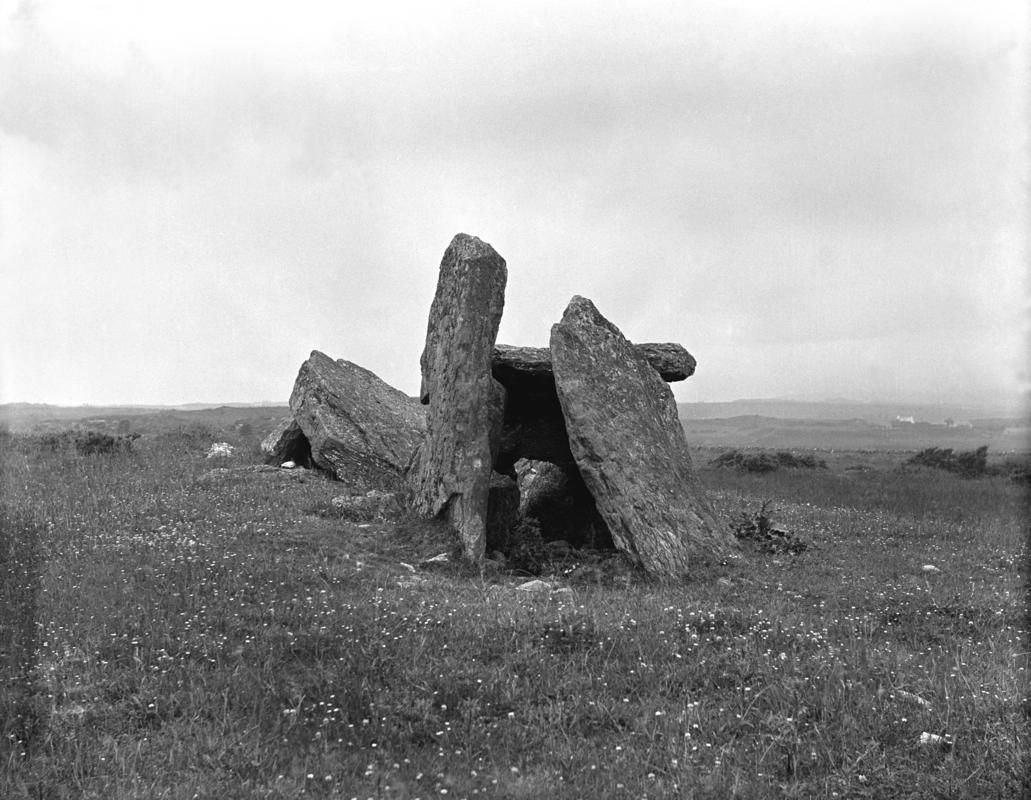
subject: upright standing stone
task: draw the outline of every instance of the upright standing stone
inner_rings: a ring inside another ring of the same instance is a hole
[[[492,468],[497,454],[504,411],[505,390],[491,375],[491,358],[503,309],[507,272],[505,261],[489,245],[474,237],[461,233],[454,238],[442,258],[435,297],[430,312],[426,342],[421,360],[422,378],[420,401],[428,406],[426,438],[411,467],[408,477],[413,510],[428,516],[445,514],[461,538],[466,559],[479,564],[484,554]]]
[[[574,459],[618,548],[639,559],[646,571],[661,576],[685,576],[698,563],[713,562],[737,550],[736,539],[719,522],[694,475],[685,437],[671,390],[652,366],[588,300],[577,295],[570,301],[561,321],[552,327],[550,342],[555,382]]]

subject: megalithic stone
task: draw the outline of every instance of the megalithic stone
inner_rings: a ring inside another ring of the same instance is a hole
[[[446,515],[460,537],[465,557],[476,564],[483,560],[492,468],[497,455],[504,412],[505,389],[491,376],[491,360],[504,304],[507,269],[504,259],[489,245],[474,236],[457,234],[443,255],[421,363],[422,376],[420,400],[428,406],[426,436],[407,474],[413,510],[426,516]]]
[[[735,554],[739,548],[730,530],[721,524],[694,474],[688,448],[671,390],[652,366],[586,298],[574,296],[560,321],[551,328],[550,346],[555,383],[566,426],[571,453],[616,546],[638,560],[649,573],[665,577],[684,577],[696,566]]]
[[[398,484],[405,468],[422,438],[425,427],[423,408],[415,399],[388,385],[372,372],[351,362],[333,359],[318,351],[312,351],[310,358],[301,365],[290,399],[295,424],[310,445],[310,457],[317,467],[330,471],[340,480],[358,484],[368,483],[371,487]]]
[[[495,376],[506,386],[538,380],[545,381],[553,378],[550,348],[522,347],[500,344],[494,348],[492,363]],[[696,360],[682,345],[675,343],[641,343],[631,345],[660,375],[667,382],[683,381],[693,375],[696,367]]]
[[[494,468],[502,472],[510,471],[518,460],[522,458],[572,466],[573,462],[561,409],[556,392],[550,348],[516,347],[500,344],[495,346],[492,361],[493,376],[505,387],[507,398],[500,453]],[[696,364],[694,357],[677,343],[646,343],[631,345],[658,373],[667,382],[683,380],[693,375]]]

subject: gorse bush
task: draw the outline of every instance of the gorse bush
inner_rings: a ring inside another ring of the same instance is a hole
[[[985,474],[987,470],[987,459],[988,447],[984,445],[973,451],[955,453],[952,448],[942,448],[932,447],[921,451],[907,460],[906,465],[933,468],[955,473],[968,478],[979,477]]]
[[[1013,457],[1007,458],[1000,462],[995,464],[989,465],[987,469],[987,474],[1007,477],[1016,482],[1021,483],[1031,483],[1031,457],[1025,455],[1022,457]]]
[[[133,442],[139,438],[138,434],[121,435],[115,436],[94,431],[89,431],[75,438],[75,447],[77,452],[82,455],[111,455],[126,452],[132,449]]]
[[[828,466],[825,461],[812,455],[797,455],[787,451],[748,453],[734,449],[721,454],[710,462],[712,466],[723,468],[734,468],[745,472],[762,473],[775,471],[783,467],[789,468],[824,469]]]

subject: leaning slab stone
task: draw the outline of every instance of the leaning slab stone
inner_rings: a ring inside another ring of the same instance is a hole
[[[427,417],[427,435],[407,476],[413,510],[429,517],[445,514],[461,539],[466,560],[482,563],[485,548],[488,506],[492,469],[497,453],[504,410],[505,391],[491,376],[491,357],[503,309],[507,270],[505,262],[489,245],[474,237],[459,233],[452,241],[443,257],[429,317],[427,337],[421,360],[422,376],[420,400],[429,406]]]
[[[556,387],[563,412],[573,457],[616,546],[640,562],[646,571],[659,576],[685,576],[699,563],[714,562],[738,550],[731,532],[720,524],[694,475],[683,429],[680,424],[672,392],[660,376],[588,299],[574,296],[560,321],[552,327],[550,343]]]
[[[295,464],[311,468],[311,454],[310,445],[299,425],[291,416],[282,420],[262,441],[261,448],[266,464],[279,466],[286,462],[291,462]]]
[[[422,438],[425,430],[424,412],[417,401],[385,383],[370,371],[345,360],[335,361],[319,351],[313,351],[309,359],[301,366],[290,400],[295,422],[309,443],[314,464],[333,473],[339,479],[355,485],[372,487],[396,484]]]

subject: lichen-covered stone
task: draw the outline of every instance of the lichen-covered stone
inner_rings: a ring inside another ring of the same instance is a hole
[[[561,321],[552,327],[550,345],[556,388],[563,413],[573,458],[617,547],[636,559],[651,574],[670,577],[686,576],[697,564],[716,561],[737,551],[737,543],[728,529],[720,524],[693,472],[687,444],[671,391],[653,367],[587,299],[577,296],[570,301]]]
[[[301,367],[290,400],[290,405],[296,424],[310,444],[312,460],[316,466],[330,471],[339,479],[355,485],[372,487],[396,484],[425,432],[425,413],[417,401],[385,383],[372,372],[345,360],[335,361],[320,351],[314,351]]]
[[[504,304],[507,269],[504,259],[480,239],[461,233],[454,238],[442,258],[435,296],[431,307],[426,341],[421,360],[422,376],[420,399],[428,408],[426,437],[408,475],[412,509],[426,516],[446,515],[461,538],[465,558],[476,563],[482,562],[485,550],[487,515],[492,469],[498,450],[505,399],[504,389],[491,375],[491,359]]]

